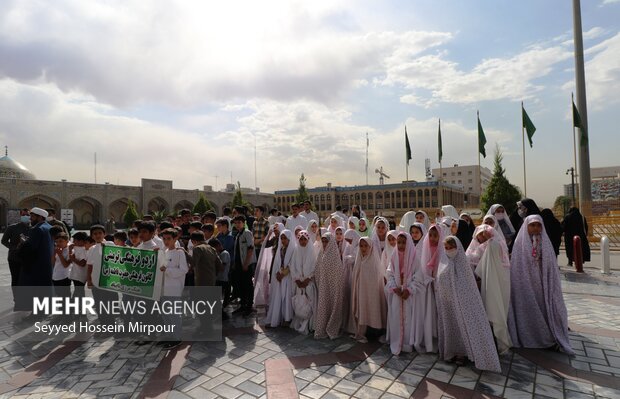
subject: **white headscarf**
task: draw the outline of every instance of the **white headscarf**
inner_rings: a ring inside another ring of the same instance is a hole
[[[284,235],[289,241],[288,246],[285,253],[284,260],[282,263],[281,248],[279,244],[275,254],[275,258],[273,264],[273,270],[277,272],[282,268],[290,267],[292,257],[295,250],[296,244],[296,240],[291,231],[287,229],[285,229],[280,233],[279,242]]]
[[[510,268],[510,263],[507,246],[501,232],[498,232],[492,227],[486,224],[482,224],[477,226],[474,232],[472,241],[467,249],[466,254],[468,260],[471,266],[475,269],[486,249],[489,241],[496,241],[500,245],[502,254],[502,265],[507,268]],[[476,237],[482,232],[486,232],[490,237],[485,243],[480,243]]]
[[[410,227],[416,222],[415,217],[416,211],[407,211],[403,216],[400,221],[398,226],[398,230],[403,231],[409,232]]]
[[[313,219],[309,221],[308,226],[307,232],[309,236],[309,243],[313,245],[316,241],[320,241],[320,227],[317,221]],[[311,231],[312,224],[313,225],[317,225],[318,229],[316,234]]]
[[[427,231],[430,226],[430,220],[428,215],[425,211],[421,210],[419,210],[414,213],[416,214],[420,213],[424,216],[423,223]]]
[[[488,215],[492,215],[496,217],[496,222],[498,221],[496,216],[495,215],[496,212],[499,207],[505,208],[503,205],[499,204],[493,204],[489,209],[486,214],[488,217]],[[502,219],[509,227],[512,233],[515,233],[516,231],[509,218],[506,212],[504,212],[504,218]],[[499,228],[501,232],[501,227],[499,227],[499,223],[496,223],[496,228]]]
[[[376,232],[376,224],[380,222],[384,223],[386,227],[386,232],[389,228],[389,223],[387,219],[383,217],[379,216],[375,217],[370,237],[372,242],[379,254],[381,254],[382,250],[380,243],[380,240]],[[387,233],[386,236],[385,240],[387,241]]]
[[[359,228],[359,218],[356,217],[356,216],[353,216],[349,217],[346,228],[349,229],[350,229],[349,223],[353,223],[355,227],[354,230],[358,230]]]
[[[351,239],[352,241],[350,245],[354,247],[355,248],[357,248],[361,237],[359,233],[355,230],[351,229],[347,229],[344,234],[344,240]]]
[[[299,245],[295,248],[291,265],[291,275],[294,280],[302,280],[308,277],[313,277],[316,264],[317,255],[309,240],[305,248]],[[300,235],[309,236],[307,231],[303,230]]]
[[[505,241],[505,238],[497,220],[495,216],[487,214],[483,218],[483,224],[487,224],[484,222],[488,220],[493,220],[493,225],[492,227],[499,233],[499,237]]]
[[[440,208],[444,212],[444,216],[450,217],[456,220],[459,220],[459,215],[456,209],[453,205],[445,205]]]

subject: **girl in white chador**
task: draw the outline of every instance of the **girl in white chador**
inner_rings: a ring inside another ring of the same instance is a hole
[[[386,317],[387,309],[384,291],[384,274],[377,251],[373,246],[369,238],[365,237],[360,239],[358,251],[353,271],[351,303],[351,311],[355,321],[356,329],[356,333],[354,338],[362,342],[367,342],[365,335],[367,326],[378,330],[386,327]]]
[[[388,315],[386,336],[393,354],[398,355],[401,351],[408,352],[412,352],[412,346],[410,342],[412,319],[413,298],[411,295],[414,290],[413,284],[413,280],[415,253],[415,246],[411,237],[406,231],[400,231],[397,237],[397,249],[393,253],[389,262],[386,274],[387,282],[385,289],[388,307]]]
[[[274,258],[274,254],[279,245],[279,236],[281,231],[285,229],[283,223],[276,223],[271,226],[266,237],[265,242],[260,252],[255,271],[254,282],[254,306],[259,307],[265,306],[269,304],[269,285],[272,267]]]
[[[343,262],[345,277],[345,291],[343,307],[344,309],[343,326],[343,330],[354,335],[356,332],[355,325],[352,313],[350,311],[351,290],[354,264],[358,250],[359,240],[360,242],[360,236],[358,232],[349,228],[344,235],[344,240],[346,244],[345,250],[343,254]]]
[[[439,352],[441,360],[450,361],[454,359],[457,365],[463,365],[467,358],[473,362],[478,369],[497,372],[501,372],[501,368],[493,337],[471,267],[469,265],[463,248],[458,238],[449,235],[441,244],[445,250],[445,255],[440,260],[436,282],[438,318]]]
[[[512,345],[508,330],[507,323],[510,295],[510,265],[507,252],[502,246],[503,238],[496,237],[502,234],[489,225],[483,224],[475,228],[473,239],[466,253],[469,263],[474,265],[475,273],[480,279],[480,290],[483,303],[496,340],[497,346],[500,354],[505,353]]]
[[[302,230],[299,236],[299,244],[294,252],[291,264],[291,276],[293,283],[293,305],[294,315],[291,327],[303,334],[307,334],[314,329],[314,317],[316,310],[317,294],[314,279],[314,275],[316,264],[316,255],[313,246],[310,245],[310,237],[308,231]]]
[[[291,230],[285,229],[280,233],[280,244],[275,254],[270,285],[270,296],[269,307],[266,319],[266,324],[272,327],[278,327],[283,321],[287,324],[291,321],[293,316],[292,299],[293,288],[290,272],[290,267],[295,249],[295,239]]]
[[[437,310],[434,285],[437,269],[444,250],[441,244],[443,237],[442,229],[433,224],[418,245],[414,261],[413,286],[412,326],[410,336],[410,342],[418,353],[437,352]]]

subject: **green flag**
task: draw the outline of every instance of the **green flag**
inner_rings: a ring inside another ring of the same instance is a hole
[[[441,163],[443,154],[442,150],[442,146],[441,127],[440,121],[439,119],[438,138],[438,155],[439,163]]]
[[[409,161],[412,159],[412,155],[410,145],[408,138],[406,126],[405,127],[405,136],[406,154],[406,159],[407,165],[409,165]]]
[[[478,118],[478,135],[479,153],[483,155],[486,159],[486,153],[485,149],[486,139],[481,123],[479,117]]]
[[[522,104],[522,125],[523,127],[526,131],[528,139],[531,148],[533,144],[532,138],[536,130],[536,128],[525,110]]]
[[[582,134],[581,136],[581,140],[580,144],[583,145],[587,144],[588,140],[588,137],[587,132],[583,125],[580,115],[576,106],[574,102],[572,103],[573,113],[573,126],[578,128],[580,129]]]

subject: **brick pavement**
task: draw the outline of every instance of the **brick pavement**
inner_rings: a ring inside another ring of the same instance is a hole
[[[563,284],[571,329],[570,337],[577,354],[573,358],[559,353],[536,350],[512,352],[502,357],[502,373],[481,372],[470,366],[460,367],[438,360],[436,355],[407,354],[394,357],[386,345],[360,345],[346,337],[333,340],[315,340],[310,336],[302,336],[289,329],[267,329],[256,327],[257,318],[234,318],[225,325],[225,338],[220,342],[199,342],[168,352],[152,344],[140,346],[110,338],[101,342],[91,339],[60,351],[58,342],[47,341],[32,343],[13,326],[11,314],[0,312],[0,387],[1,397],[34,398],[128,398],[151,397],[188,398],[374,398],[459,398],[490,397],[523,398],[620,398],[620,279],[619,275],[602,276],[594,270],[586,275],[577,275],[564,268]],[[0,281],[6,281],[6,267],[0,266]]]

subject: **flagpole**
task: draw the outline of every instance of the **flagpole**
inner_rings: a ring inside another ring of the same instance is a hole
[[[439,207],[443,206],[443,193],[442,182],[443,178],[442,167],[442,157],[443,153],[439,158],[440,174],[438,182],[439,190]],[[441,127],[441,122],[439,118],[439,135],[441,131],[440,125]],[[441,147],[441,152],[443,152],[442,148]]]
[[[574,163],[575,177],[577,177],[578,170],[577,165],[577,161],[576,140],[576,132],[574,120],[573,121],[572,125],[573,133],[574,155]],[[573,198],[577,198],[577,203],[576,203],[572,205],[576,207],[579,202],[579,192],[575,193],[574,191],[573,193]],[[572,91],[571,93],[571,115],[572,115],[574,103],[574,97]],[[573,185],[571,190],[575,191],[575,186]]]
[[[409,146],[408,148],[409,143],[408,142],[408,138],[407,134],[406,125],[405,126],[405,134],[406,144],[405,149],[406,167],[406,182],[408,182],[409,181],[408,174],[409,158],[408,154]]]
[[[526,173],[526,169],[525,150],[525,138],[524,140],[525,134],[525,127],[523,121],[523,114],[524,110],[523,106],[523,102],[521,102],[522,110],[522,140],[523,161],[523,166],[524,186],[524,196],[527,197],[527,192]]]
[[[479,192],[478,205],[480,206],[481,203],[482,189],[481,166],[480,151],[480,133],[478,133],[478,166],[479,188]],[[479,112],[477,109],[477,126],[476,124],[477,130],[480,123],[479,118]]]

